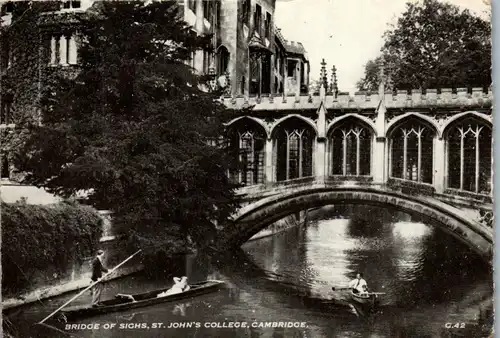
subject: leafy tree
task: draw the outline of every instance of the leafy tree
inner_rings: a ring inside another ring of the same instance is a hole
[[[219,140],[229,113],[223,105],[216,100],[218,93],[207,91],[204,78],[194,74],[188,63],[192,53],[203,48],[209,48],[210,37],[199,37],[181,20],[182,14],[175,0],[146,3],[140,1],[126,2],[114,1],[110,2],[98,2],[85,15],[72,18],[80,34],[79,71],[73,76],[62,75],[58,70],[44,82],[44,91],[41,102],[43,123],[39,126],[31,124],[29,138],[17,156],[16,167],[26,172],[26,182],[44,187],[49,191],[65,197],[85,191],[87,202],[99,208],[106,208],[114,212],[114,223],[125,233],[147,245],[164,240],[169,234],[183,238],[190,236],[198,243],[205,242],[214,231],[213,221],[225,222],[237,206],[233,191],[234,185],[229,182],[227,174],[231,156]]]
[[[369,60],[365,66],[365,77],[361,79],[357,82],[356,87],[361,91],[377,91],[380,80],[380,64],[382,61],[382,57],[378,57],[373,60]]]
[[[433,0],[424,0],[417,3],[408,3],[406,10],[398,20],[397,24],[392,26],[384,35],[385,43],[381,50],[382,54],[378,59],[367,63],[365,71],[365,77],[358,82],[358,87],[362,90],[372,90],[378,87],[379,80],[377,68],[381,59],[385,62],[385,73],[389,75],[394,87],[402,90],[416,88],[431,88],[488,87],[491,83],[491,27],[490,23],[472,14],[467,10],[460,10],[458,6]]]

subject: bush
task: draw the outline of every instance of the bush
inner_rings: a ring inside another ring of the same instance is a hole
[[[2,289],[8,293],[16,293],[24,290],[32,283],[36,274],[54,272],[58,274],[64,274],[73,263],[81,263],[96,250],[102,233],[102,220],[99,214],[91,207],[79,205],[75,203],[65,202],[48,206],[31,205],[20,203],[9,204],[1,202],[2,244]]]

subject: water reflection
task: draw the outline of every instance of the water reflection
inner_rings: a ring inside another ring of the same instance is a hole
[[[227,287],[217,292],[175,303],[169,303],[127,312],[110,314],[79,321],[78,323],[114,323],[118,324],[151,323],[198,323],[200,327],[176,329],[127,329],[77,331],[79,335],[85,337],[353,337],[431,337],[461,335],[467,337],[487,337],[492,324],[492,277],[490,269],[469,250],[449,235],[397,211],[360,206],[340,206],[318,210],[307,227],[292,228],[279,235],[246,243],[241,250],[228,256],[210,257],[203,255],[190,255],[171,272],[176,275],[188,275],[191,282],[207,279],[219,279],[227,282]],[[367,315],[354,306],[346,293],[332,291],[331,286],[345,286],[357,271],[362,271],[372,290],[384,292],[382,305],[376,313]],[[160,288],[171,282],[171,276],[154,279],[137,276],[109,283],[104,297],[111,297],[118,292],[134,293]],[[71,296],[67,295],[37,308],[33,306],[22,320],[32,322],[40,319]],[[261,322],[303,322],[308,325],[303,328],[251,326]],[[249,325],[244,328],[216,328],[203,325],[244,321]],[[464,322],[465,329],[445,328],[447,322]]]

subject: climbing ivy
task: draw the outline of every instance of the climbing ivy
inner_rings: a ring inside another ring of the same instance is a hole
[[[93,208],[69,202],[46,206],[30,205],[21,202],[10,204],[2,202],[1,207],[2,239],[2,285],[3,293],[14,294],[29,288],[36,275],[50,273],[64,274],[71,265],[83,262],[84,258],[90,256],[97,248],[102,232],[102,219]]]

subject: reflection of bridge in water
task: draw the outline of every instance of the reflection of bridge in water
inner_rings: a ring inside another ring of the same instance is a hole
[[[241,170],[231,173],[232,179],[246,185],[238,191],[243,200],[243,206],[236,216],[237,226],[223,229],[220,244],[239,246],[251,236],[277,219],[293,212],[327,204],[354,203],[389,205],[411,214],[418,214],[460,239],[484,257],[491,257],[492,248],[492,205],[491,192],[492,152],[491,93],[484,93],[482,89],[448,89],[420,91],[385,93],[382,85],[379,93],[358,93],[353,97],[346,95],[326,95],[322,88],[319,96],[301,96],[277,98],[237,98],[223,100],[229,108],[238,109],[250,107],[244,114],[228,123],[228,133],[232,146],[238,148],[243,166]]]

